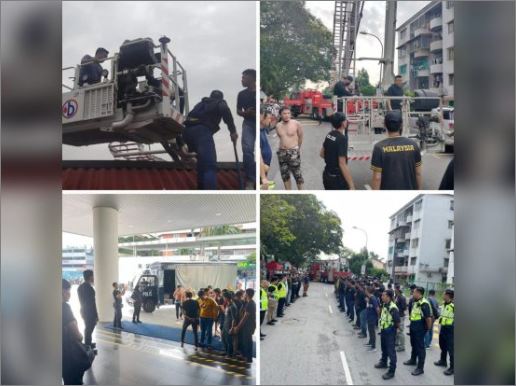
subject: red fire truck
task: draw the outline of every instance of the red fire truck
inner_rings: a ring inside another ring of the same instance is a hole
[[[310,89],[297,91],[291,94],[290,97],[284,97],[283,105],[290,108],[294,117],[301,115],[307,115],[316,120],[322,119],[326,119],[334,113],[332,99],[324,97],[320,91]]]
[[[315,262],[311,264],[309,273],[311,280],[332,283],[339,277],[347,277],[353,274],[349,271],[340,271],[340,264],[339,260],[331,260],[329,261],[325,261]]]

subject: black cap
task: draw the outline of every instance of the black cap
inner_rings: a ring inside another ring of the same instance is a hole
[[[446,289],[444,293],[448,295],[452,298],[454,298],[454,290],[452,289],[448,289],[450,288]]]
[[[343,79],[346,79],[350,81],[351,82],[353,82],[353,77],[350,75],[347,76]]]
[[[409,288],[412,290],[416,288],[417,286],[415,284],[411,284]]]
[[[394,292],[390,289],[388,289],[384,291],[390,298],[391,300],[394,296]]]
[[[221,100],[223,100],[224,96],[222,91],[218,90],[213,90],[210,95],[210,98]]]

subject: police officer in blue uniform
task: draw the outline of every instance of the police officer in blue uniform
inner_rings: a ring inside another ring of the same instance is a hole
[[[424,343],[424,338],[427,330],[432,329],[432,313],[430,304],[426,298],[424,298],[424,288],[420,287],[415,287],[413,294],[413,302],[409,316],[410,324],[410,341],[412,349],[410,360],[404,362],[405,365],[416,365],[416,369],[411,374],[415,376],[420,375],[424,373],[424,366],[426,355],[426,351]]]
[[[232,114],[225,100],[222,92],[218,90],[213,90],[209,96],[202,99],[193,109],[189,114],[185,122],[184,139],[189,147],[189,151],[197,154],[197,175],[198,189],[202,189],[213,190],[217,189],[217,159],[215,146],[213,135],[220,130],[219,125],[222,119],[229,129],[232,142],[236,143],[238,136]]]

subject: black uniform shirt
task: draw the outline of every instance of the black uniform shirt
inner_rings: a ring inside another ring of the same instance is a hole
[[[181,306],[186,316],[190,318],[199,318],[200,311],[200,307],[198,302],[194,300],[190,299],[188,299],[183,302]]]
[[[230,133],[235,133],[236,129],[231,111],[225,101],[223,100],[213,98],[205,97],[196,105],[189,114],[185,123],[186,126],[194,126],[200,124],[204,125],[210,129],[213,134],[220,130],[220,123],[222,119],[228,127]]]
[[[336,175],[340,175],[341,173],[339,165],[339,157],[347,157],[348,145],[348,138],[339,131],[337,130],[332,130],[326,137],[323,144],[324,152],[324,157],[326,165],[325,168],[325,172],[331,174]]]
[[[398,85],[392,84],[388,89],[385,95],[388,96],[403,96],[403,88],[396,86]],[[400,99],[391,99],[390,101],[392,110],[401,110],[401,104],[402,100]]]
[[[84,282],[79,286],[77,291],[79,299],[81,306],[81,316],[86,320],[96,320],[98,317],[95,298],[95,291],[90,283]]]
[[[371,163],[371,169],[376,172],[381,172],[381,190],[417,190],[416,173],[416,167],[420,167],[422,163],[420,150],[416,142],[408,138],[399,136],[385,139],[375,144],[373,151]]]
[[[237,110],[240,111],[243,109],[246,110],[251,108],[256,109],[256,92],[246,88],[239,92],[237,99]],[[252,118],[244,118],[244,121],[249,124],[254,128],[256,124],[256,120],[253,116]]]

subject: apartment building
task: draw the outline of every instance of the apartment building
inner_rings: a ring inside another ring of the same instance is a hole
[[[411,17],[397,28],[398,73],[404,77],[410,90],[420,89],[432,91],[441,96],[446,96],[453,100],[454,90],[454,1],[433,1]]]
[[[425,194],[418,196],[404,206],[390,217],[389,245],[386,269],[396,281],[401,283],[414,282],[422,285],[446,283],[454,228],[454,196],[447,194]]]

